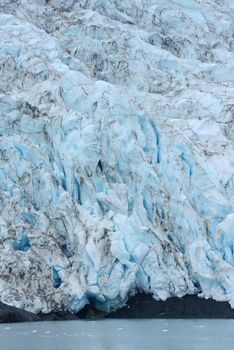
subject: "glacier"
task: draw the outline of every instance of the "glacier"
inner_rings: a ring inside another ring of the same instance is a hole
[[[234,4],[232,0],[16,0],[0,0],[0,262],[0,301],[36,313],[47,313],[53,310],[68,310],[76,313],[88,303],[100,310],[109,311],[123,306],[130,295],[140,292],[151,293],[156,300],[164,300],[173,296],[181,297],[187,294],[229,302],[234,309]]]

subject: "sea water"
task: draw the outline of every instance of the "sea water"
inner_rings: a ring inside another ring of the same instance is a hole
[[[229,350],[234,349],[234,320],[172,320],[147,320],[139,319],[137,320],[122,319],[118,320],[70,321],[61,321],[29,323],[0,324],[0,350],[108,350],[205,350]]]

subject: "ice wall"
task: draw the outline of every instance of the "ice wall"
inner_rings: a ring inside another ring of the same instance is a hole
[[[67,309],[77,312],[89,301],[102,311],[121,306],[129,294],[141,290],[163,300],[169,297],[195,294],[229,302],[234,307],[234,41],[234,4],[232,0],[135,0],[129,1],[107,0],[0,0],[0,301],[35,312]]]

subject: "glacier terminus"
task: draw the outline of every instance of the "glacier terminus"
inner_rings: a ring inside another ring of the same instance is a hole
[[[0,301],[35,313],[66,310],[76,313],[89,303],[99,310],[108,312],[124,305],[130,295],[140,292],[153,295],[155,301],[192,294],[221,301],[228,301],[234,307],[234,0],[0,0]]]

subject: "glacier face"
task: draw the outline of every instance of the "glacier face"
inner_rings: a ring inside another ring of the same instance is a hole
[[[0,275],[0,301],[35,312],[68,309],[76,313],[89,301],[102,311],[120,307],[125,301],[129,294],[139,290],[152,294],[157,299],[193,294],[229,302],[234,308],[234,47],[234,4],[232,0],[134,0],[128,1],[106,0],[0,0],[0,7]]]

